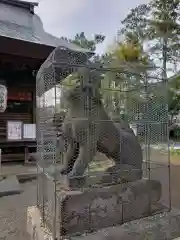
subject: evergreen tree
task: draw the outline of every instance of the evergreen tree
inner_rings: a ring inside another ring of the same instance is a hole
[[[159,66],[160,63],[162,80],[167,80],[168,70],[168,63],[172,64],[177,65],[179,61],[180,51],[180,27],[179,23],[180,11],[179,13],[180,5],[180,0],[153,0],[148,4],[140,5],[134,9],[132,9],[125,19],[122,21],[123,27],[120,32],[121,34],[126,35],[130,32],[136,35],[142,43],[150,46],[148,50],[149,53]],[[155,96],[153,102],[160,105],[163,101],[165,105],[168,100],[170,114],[171,116],[172,111],[178,113],[177,108],[177,94],[177,89],[172,90],[173,86],[165,92],[165,87],[169,88],[170,87],[167,83],[161,91],[158,83],[151,94]],[[175,98],[174,93],[176,96]]]
[[[150,43],[151,46],[149,50],[153,57],[157,59],[161,62],[161,66],[163,70],[163,78],[167,78],[167,63],[174,63],[174,61],[178,61],[180,50],[180,42],[179,40],[180,26],[178,22],[179,17],[179,13],[180,1],[178,0],[153,0],[148,4],[140,5],[131,11],[123,21],[122,20],[123,28],[121,29],[121,33],[126,34],[130,32],[137,35],[139,39],[142,43]]]
[[[60,38],[63,39],[69,42],[71,42],[82,47],[83,48],[89,49],[90,50],[94,52],[96,49],[97,44],[98,44],[102,43],[105,39],[105,36],[100,34],[94,34],[94,35],[93,39],[89,39],[86,37],[84,32],[80,32],[82,33],[77,33],[73,39],[69,39],[65,37]]]
[[[106,56],[106,60],[105,64],[113,69],[115,68],[118,71],[111,71],[106,74],[103,80],[102,85],[102,89],[108,89],[103,92],[103,97],[106,107],[108,107],[108,104],[113,103],[114,114],[118,117],[122,113],[131,118],[137,114],[137,112],[133,114],[132,109],[135,108],[134,104],[139,105],[137,104],[145,100],[142,96],[145,90],[144,86],[146,79],[146,74],[148,70],[152,67],[152,63],[149,58],[149,57],[145,52],[141,43],[136,35],[129,33],[123,41],[117,41],[115,46],[113,45],[110,52]],[[112,104],[111,109],[107,109],[112,112]],[[111,91],[107,90],[111,88]],[[142,94],[141,96],[140,91]]]

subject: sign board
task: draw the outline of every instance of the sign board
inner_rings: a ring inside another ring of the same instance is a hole
[[[23,124],[23,139],[36,139],[36,124]]]
[[[30,92],[20,91],[22,92],[18,91],[15,91],[9,90],[8,95],[8,100],[12,100],[27,101],[32,101],[32,93]]]
[[[7,124],[7,139],[10,140],[22,140],[22,122],[20,121],[8,121]]]

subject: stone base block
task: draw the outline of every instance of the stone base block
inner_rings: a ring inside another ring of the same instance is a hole
[[[92,231],[103,228],[111,226],[115,226],[119,224],[136,219],[143,217],[149,216],[155,212],[160,210],[158,202],[161,197],[161,185],[158,181],[152,180],[144,180],[142,179],[132,183],[114,185],[106,187],[86,189],[83,191],[67,191],[59,194],[60,213],[61,219],[60,218],[61,226],[60,231],[62,235],[69,235],[77,233],[82,233],[88,231]]]
[[[147,180],[143,179],[132,182],[107,186],[99,186],[88,188],[84,188],[81,190],[70,190],[72,191],[62,190],[60,186],[56,186],[56,190],[59,189],[55,196],[54,191],[55,183],[45,178],[46,182],[45,187],[46,185],[46,193],[44,199],[39,201],[39,206],[45,202],[45,212],[46,224],[52,231],[53,227],[53,223],[55,208],[55,198],[56,200],[56,210],[57,228],[61,235],[81,234],[88,231],[93,231],[111,226],[115,226],[123,223],[129,221],[154,214],[156,212],[162,211],[162,206],[158,204],[161,197],[161,186],[160,182],[153,180]],[[39,196],[43,196],[41,192]],[[45,180],[41,179],[42,183]]]
[[[30,237],[31,240],[53,240],[52,234],[47,228],[42,226],[41,215],[41,214],[39,210],[36,206],[32,206],[27,208],[27,232],[29,233]]]
[[[100,230],[93,233],[85,234],[78,236],[73,236],[65,239],[78,240],[120,240],[118,239],[125,240],[145,240],[143,239],[156,240],[163,239],[170,240],[174,239],[175,240],[180,240],[180,212],[176,210],[173,211],[159,214],[153,216],[132,221],[119,226],[106,228]],[[27,212],[27,230],[30,235],[31,240],[53,240],[52,234],[47,228],[42,228],[41,220],[41,215],[39,209],[35,206],[31,207],[28,207]],[[56,238],[58,240],[61,238]]]

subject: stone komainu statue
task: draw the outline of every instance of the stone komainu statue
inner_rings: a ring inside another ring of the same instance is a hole
[[[121,124],[117,124],[112,121],[105,110],[102,102],[98,87],[93,84],[90,86],[86,84],[81,84],[80,81],[76,81],[76,84],[72,87],[63,91],[63,99],[68,105],[67,109],[68,109],[62,125],[62,133],[68,143],[67,151],[64,157],[64,167],[61,173],[66,174],[70,177],[81,176],[83,175],[89,163],[91,162],[98,151],[115,161],[115,166],[121,169],[122,164],[130,165],[132,168],[142,170],[142,151],[136,136],[130,128],[121,126]],[[88,97],[87,90],[91,93]],[[138,178],[141,178],[141,172],[140,174]]]

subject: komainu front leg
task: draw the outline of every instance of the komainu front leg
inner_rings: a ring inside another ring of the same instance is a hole
[[[72,178],[77,177],[82,177],[84,174],[89,164],[93,159],[96,153],[96,146],[89,146],[89,144],[84,144],[86,145],[81,146],[79,150],[79,154],[77,159],[72,170],[68,175],[68,177]]]
[[[74,164],[75,163],[77,158],[79,154],[79,144],[74,142],[71,142],[68,146],[67,150],[64,157],[64,164],[63,168],[61,172],[61,174],[67,175],[68,174],[72,171]]]

